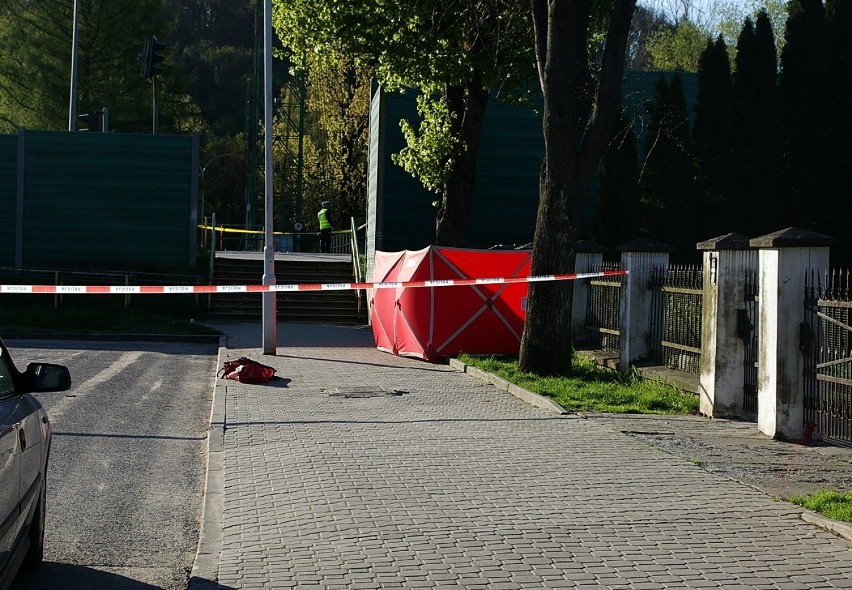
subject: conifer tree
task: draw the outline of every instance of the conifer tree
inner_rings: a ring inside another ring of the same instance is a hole
[[[731,117],[732,91],[731,73],[727,46],[720,35],[715,42],[708,40],[707,47],[699,59],[698,72],[698,96],[693,131],[693,145],[699,172],[698,177],[701,203],[708,214],[705,218],[702,230],[706,232],[708,238],[732,231],[739,231],[739,227],[732,227],[731,207],[734,203],[731,171],[734,163],[733,152],[734,141]]]
[[[783,198],[781,187],[782,133],[777,78],[777,56],[773,30],[769,17],[763,11],[758,14],[755,24],[748,18],[738,39],[733,91],[732,123],[735,131],[734,160],[731,172],[733,202],[738,223],[734,230],[752,236],[762,235],[783,228],[783,219],[778,213],[778,200]]]
[[[794,225],[825,234],[830,215],[827,175],[829,171],[828,159],[831,147],[830,108],[830,63],[828,47],[828,29],[821,0],[791,0],[788,4],[788,19],[781,59],[780,89],[785,133],[784,152],[785,185],[790,193],[785,201],[783,225]]]
[[[5,48],[0,54],[0,132],[10,132],[19,126],[37,129],[68,130],[68,122],[73,26],[73,3],[59,0],[6,0],[6,10],[0,14],[0,46]],[[78,114],[109,109],[110,128],[121,131],[151,131],[151,85],[140,77],[141,66],[135,55],[143,49],[145,39],[154,33],[163,38],[167,33],[161,17],[162,0],[93,0],[80,3],[78,14],[78,62],[76,104]],[[169,130],[172,110],[167,107],[170,81],[165,72],[160,78],[162,103],[161,131]]]
[[[620,244],[640,236],[639,178],[637,140],[633,124],[625,119],[622,113],[616,121],[613,132],[613,137],[602,159],[598,180],[598,210],[592,226],[592,239],[612,250]]]
[[[852,245],[846,237],[848,233],[848,221],[852,216],[852,202],[849,185],[849,167],[852,160],[852,111],[849,107],[852,90],[852,0],[826,0],[826,15],[830,31],[829,43],[830,50],[831,82],[830,91],[832,122],[832,155],[829,165],[830,172],[829,177],[828,196],[835,212],[827,232],[841,239],[838,247],[832,251],[832,260],[848,264],[852,263]]]
[[[703,238],[696,235],[696,228],[702,217],[703,212],[697,209],[694,194],[694,163],[689,140],[689,122],[680,74],[675,74],[669,83],[662,74],[655,85],[655,97],[648,106],[650,117],[649,131],[645,144],[645,162],[640,181],[641,199],[645,216],[643,229],[646,235],[669,244],[675,248],[675,256],[684,259],[693,259],[695,254],[695,244]]]

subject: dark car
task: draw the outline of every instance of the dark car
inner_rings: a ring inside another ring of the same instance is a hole
[[[46,363],[30,363],[24,373],[17,370],[5,345],[0,339],[0,589],[8,588],[20,567],[35,567],[43,561],[44,546],[46,475],[51,439],[51,426],[45,411],[31,392],[63,391],[69,389],[71,381],[68,369],[61,365]]]

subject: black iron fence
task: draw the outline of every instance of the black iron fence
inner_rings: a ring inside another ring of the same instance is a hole
[[[852,445],[852,344],[850,314],[852,307],[852,275],[849,270],[832,270],[822,275],[811,272],[806,280],[805,297],[805,321],[800,327],[800,346],[805,357],[805,369],[804,416],[806,437],[814,431],[819,432],[824,440],[838,444]]]
[[[813,436],[833,444],[852,446],[852,270],[835,270],[822,273],[811,271],[807,279],[804,296],[805,320],[800,327],[799,346],[804,356],[805,391],[804,396],[805,440]],[[649,362],[677,370],[696,374],[700,372],[702,352],[703,273],[701,265],[669,265],[652,271],[650,276],[651,306],[648,336]],[[597,278],[587,281],[588,291],[585,326],[585,347],[612,352],[620,351],[622,276]],[[753,268],[744,270],[742,306],[737,309],[737,336],[743,343],[743,411],[755,416],[758,411],[758,368],[760,343],[758,270]],[[605,262],[593,271],[616,270],[619,265]]]
[[[701,265],[669,265],[669,267],[654,269],[651,274],[650,286],[652,294],[652,305],[649,346],[651,362],[690,373],[699,373],[701,354],[701,326],[703,273]]]
[[[617,275],[588,279],[588,294],[585,324],[586,339],[583,345],[593,349],[615,352],[620,351],[620,342],[621,324],[620,311],[622,287],[622,275]],[[606,262],[600,265],[596,265],[588,272],[600,272],[616,270],[620,270],[620,264]]]
[[[743,366],[743,410],[751,414],[757,414],[758,408],[758,379],[759,323],[758,305],[759,297],[758,274],[756,269],[749,269],[745,271],[744,284],[744,297],[743,308],[737,311],[737,335],[744,343]]]

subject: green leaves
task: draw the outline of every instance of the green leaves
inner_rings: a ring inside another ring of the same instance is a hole
[[[408,145],[394,160],[418,179],[430,190],[440,191],[457,161],[453,156],[463,145],[458,136],[459,120],[453,127],[442,93],[447,85],[464,87],[476,79],[485,88],[494,88],[509,93],[534,78],[531,25],[528,5],[507,0],[429,0],[403,4],[395,0],[296,0],[286,2],[275,0],[275,27],[283,43],[292,50],[296,62],[310,52],[315,60],[329,65],[343,55],[351,56],[362,66],[368,66],[386,92],[411,88],[436,99],[420,100],[418,108],[423,119],[418,128],[406,121],[401,124]]]
[[[701,54],[706,47],[710,33],[688,20],[684,19],[678,23],[674,30],[665,30],[658,33],[651,38],[648,43],[648,48],[652,56],[655,68],[662,71],[677,71],[696,72]]]
[[[400,121],[400,126],[407,145],[399,154],[392,155],[392,161],[420,180],[427,189],[434,192],[440,192],[452,171],[455,162],[453,155],[457,147],[462,146],[461,140],[451,132],[454,116],[449,111],[446,101],[443,97],[431,97],[421,94],[417,99],[418,112],[422,118],[418,132],[407,119]]]
[[[45,129],[67,129],[73,19],[73,3],[56,0],[29,2],[22,0],[7,0],[5,10],[0,13],[0,45],[11,49],[0,54],[0,132],[11,132],[18,126]],[[150,130],[150,85],[140,78],[136,53],[140,51],[145,37],[153,33],[166,37],[166,28],[161,16],[163,0],[92,0],[83,3],[79,12],[77,94],[77,112],[86,112],[109,108],[111,128],[120,131]],[[170,91],[170,77],[164,76],[160,81],[163,86],[163,119],[168,118],[171,100],[180,101]]]

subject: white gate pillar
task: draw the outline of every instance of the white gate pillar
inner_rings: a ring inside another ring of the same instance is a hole
[[[837,241],[832,237],[796,228],[787,229],[751,239],[750,245],[759,249],[759,323],[758,380],[758,430],[772,438],[792,440],[801,439],[804,432],[804,360],[800,347],[800,326],[805,321],[804,300],[806,270],[826,269],[829,265],[829,247]]]
[[[739,233],[732,233],[696,244],[698,250],[703,250],[703,285],[701,326],[700,413],[710,417],[745,417],[746,413],[743,408],[745,375],[743,362],[745,351],[745,342],[740,338],[738,316],[744,313],[746,274],[757,269],[758,251],[749,249],[749,237]]]
[[[622,269],[629,272],[623,277],[620,310],[621,325],[620,332],[620,351],[618,367],[619,372],[628,372],[634,361],[646,358],[650,350],[648,342],[650,331],[650,322],[652,307],[652,293],[650,289],[651,270],[668,267],[670,246],[648,238],[639,238],[619,247]]]

